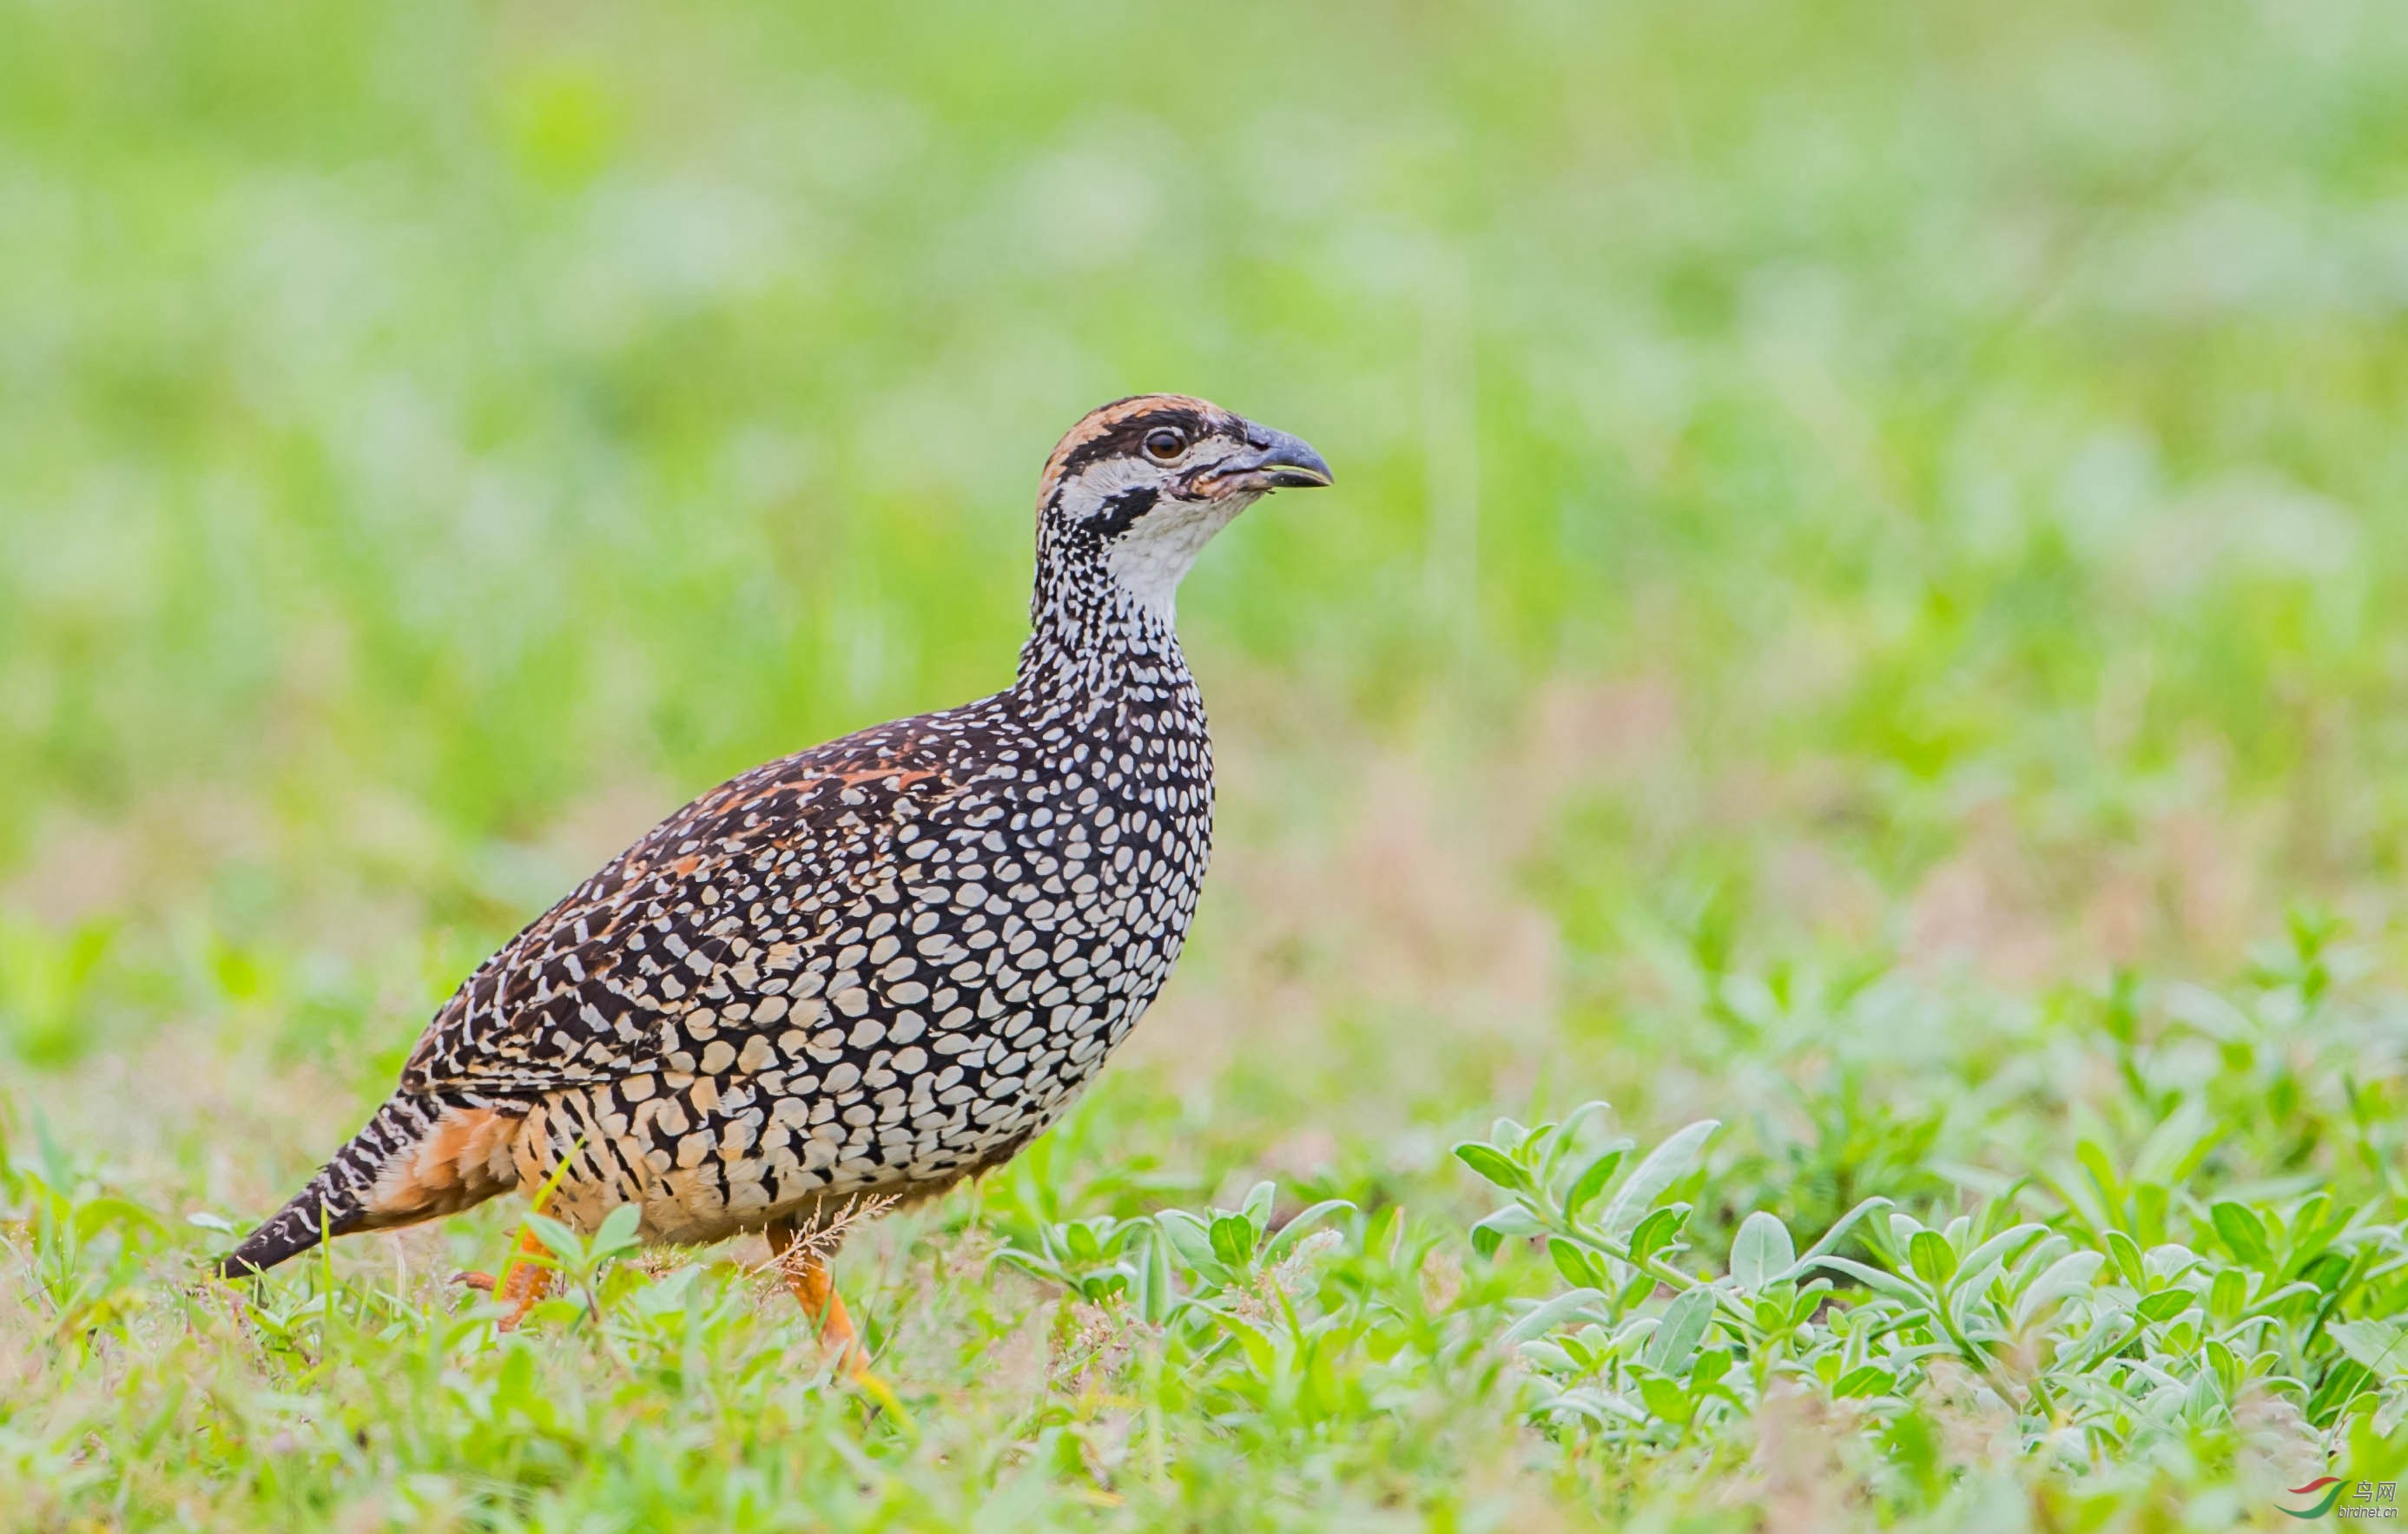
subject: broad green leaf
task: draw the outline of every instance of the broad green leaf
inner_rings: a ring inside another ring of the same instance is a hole
[[[2008,1262],[2028,1242],[2045,1234],[2047,1227],[2036,1222],[2020,1223],[1985,1240],[1965,1254],[1959,1264],[1960,1269],[1976,1271],[1992,1264]]]
[[[2327,1329],[2347,1355],[2381,1379],[2408,1372],[2408,1328],[2396,1321],[2367,1319],[2331,1324]]]
[[[1606,1287],[1611,1281],[1597,1256],[1572,1241],[1558,1239],[1548,1241],[1548,1254],[1568,1283],[1577,1286]]]
[[[2240,1315],[2246,1297],[2247,1281],[2240,1269],[2226,1269],[2216,1274],[2211,1284],[2208,1298],[2208,1310],[2219,1324],[2228,1325]]]
[[[1466,1141],[1454,1146],[1453,1154],[1469,1168],[1488,1182],[1510,1192],[1530,1192],[1533,1186],[1529,1174],[1507,1155],[1490,1144],[1477,1141]]]
[[[641,1211],[638,1205],[623,1204],[612,1210],[592,1240],[591,1250],[596,1254],[614,1253],[633,1247],[638,1243]]]
[[[1169,1246],[1189,1269],[1208,1272],[1217,1267],[1209,1228],[1197,1215],[1184,1211],[1163,1211],[1154,1217],[1157,1227],[1164,1235]]]
[[[1713,1289],[1702,1284],[1677,1296],[1667,1309],[1655,1334],[1649,1340],[1642,1361],[1663,1374],[1678,1377],[1684,1374],[1710,1321],[1714,1304]]]
[[[2318,1309],[2327,1293],[2314,1283],[2303,1280],[2292,1283],[2261,1297],[2246,1306],[2244,1313],[2251,1315],[2282,1315],[2288,1312],[2293,1319],[2302,1319]]]
[[[1250,1190],[1241,1206],[1240,1211],[1252,1228],[1254,1240],[1258,1241],[1267,1228],[1276,1202],[1276,1183],[1265,1179],[1256,1183]]]
[[[2219,1235],[2241,1261],[2253,1268],[2265,1268],[2271,1260],[2265,1227],[2258,1216],[2245,1206],[2235,1201],[2224,1200],[2212,1205],[2211,1217]]]
[[[1826,1255],[1813,1259],[1816,1267],[1840,1273],[1854,1279],[1875,1292],[1917,1307],[1928,1306],[1935,1303],[1935,1297],[1908,1280],[1849,1259]]]
[[[1511,1206],[1493,1213],[1471,1227],[1470,1236],[1475,1249],[1483,1257],[1493,1257],[1507,1237],[1523,1237],[1542,1233],[1545,1227],[1526,1211],[1518,1206]]]
[[[1640,1223],[1629,1238],[1628,1248],[1636,1257],[1647,1259],[1672,1243],[1685,1219],[1685,1211],[1677,1207],[1654,1211]]]
[[[1593,1159],[1574,1182],[1565,1197],[1563,1207],[1567,1219],[1577,1219],[1581,1211],[1602,1193],[1623,1163],[1631,1145],[1626,1141],[1605,1149]]]
[[[2143,1297],[2134,1309],[2145,1323],[2158,1324],[2170,1321],[2190,1309],[2196,1302],[2196,1297],[2186,1291],[2178,1289],[2162,1291]]]
[[[1606,1235],[1618,1240],[1632,1229],[1666,1191],[1693,1168],[1707,1140],[1719,1128],[1719,1121],[1702,1120],[1682,1128],[1652,1151],[1622,1183],[1598,1221]]]
[[[1235,1269],[1245,1267],[1253,1256],[1255,1243],[1255,1229],[1243,1214],[1217,1216],[1208,1227],[1212,1254],[1225,1266]]]
[[[2138,1243],[2122,1231],[2110,1229],[2105,1236],[2105,1243],[2124,1281],[2136,1290],[2146,1288],[2146,1279],[2143,1265],[2143,1256]]]
[[[1175,1302],[1169,1262],[1170,1240],[1157,1224],[1155,1238],[1145,1242],[1144,1263],[1140,1270],[1140,1311],[1142,1320],[1158,1326],[1168,1319]]]
[[[1795,1262],[1794,1243],[1788,1231],[1778,1216],[1759,1210],[1747,1215],[1733,1241],[1729,1263],[1729,1276],[1743,1292],[1754,1294],[1784,1276]]]
[[[530,1211],[522,1216],[523,1225],[548,1251],[553,1258],[565,1261],[582,1252],[584,1248],[583,1240],[570,1227],[552,1217]],[[518,1260],[530,1260],[526,1254],[521,1254]],[[538,1263],[542,1266],[557,1265]]]
[[[2329,1426],[2361,1393],[2365,1393],[2376,1377],[2354,1358],[2344,1358],[2331,1368],[2308,1402],[2306,1413],[2311,1425]]]
[[[1608,1297],[1593,1287],[1570,1290],[1548,1299],[1516,1319],[1502,1335],[1501,1342],[1511,1346],[1540,1336],[1594,1305],[1602,1305]]]
[[[1944,1237],[1936,1231],[1926,1229],[1915,1232],[1909,1243],[1910,1262],[1916,1275],[1935,1289],[1945,1283],[1956,1269],[1957,1257]]]
[[[2209,1340],[2201,1348],[2216,1374],[2220,1390],[2229,1399],[2243,1382],[2239,1361],[2229,1347],[2222,1340]]]
[[[1694,1402],[1678,1384],[1668,1379],[1647,1376],[1637,1381],[1637,1386],[1652,1415],[1674,1424],[1685,1424],[1694,1412]]]

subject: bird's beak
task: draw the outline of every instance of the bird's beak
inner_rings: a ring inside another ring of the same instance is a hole
[[[1277,489],[1327,486],[1334,482],[1332,472],[1321,455],[1302,438],[1259,426],[1249,433],[1249,442],[1259,451],[1222,463],[1206,478],[1209,494],[1262,493]]]

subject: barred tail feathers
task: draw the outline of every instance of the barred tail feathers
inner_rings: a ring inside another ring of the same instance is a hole
[[[236,1278],[258,1274],[320,1244],[327,1237],[407,1225],[457,1211],[515,1185],[517,1175],[509,1152],[524,1110],[517,1105],[497,1106],[462,1099],[400,1092],[384,1103],[363,1127],[287,1204],[216,1264],[220,1277]]]

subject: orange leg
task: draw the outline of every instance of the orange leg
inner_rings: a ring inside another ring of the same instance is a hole
[[[554,1276],[553,1269],[527,1257],[550,1258],[552,1254],[530,1231],[523,1228],[513,1258],[506,1264],[499,1285],[492,1275],[472,1271],[457,1274],[454,1281],[475,1290],[494,1293],[512,1303],[512,1308],[501,1320],[497,1329],[504,1332],[515,1331],[529,1312],[549,1295]]]
[[[798,1238],[791,1225],[781,1221],[769,1224],[766,1232],[777,1269],[807,1314],[817,1321],[821,1344],[845,1374],[858,1381],[870,1378],[867,1356],[858,1343],[857,1334],[823,1259]]]

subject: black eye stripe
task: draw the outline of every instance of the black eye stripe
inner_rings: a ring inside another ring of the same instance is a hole
[[[1158,489],[1151,485],[1125,491],[1107,499],[1098,514],[1086,523],[1099,536],[1108,538],[1125,531],[1140,517],[1154,507],[1158,497]]]
[[[1148,411],[1133,419],[1116,423],[1111,430],[1071,451],[1064,460],[1061,472],[1066,477],[1100,459],[1142,453],[1144,439],[1154,431],[1167,428],[1180,432],[1190,444],[1210,434],[1209,424],[1195,411],[1181,408]]]

